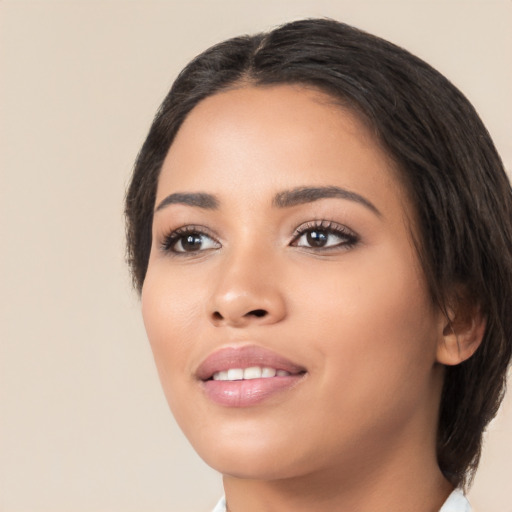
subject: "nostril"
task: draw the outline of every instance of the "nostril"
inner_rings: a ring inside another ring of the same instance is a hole
[[[256,317],[259,318],[264,317],[267,313],[268,312],[262,309],[255,309],[257,310],[253,310],[247,313],[247,315],[251,315]]]
[[[222,325],[226,322],[231,325],[246,325],[246,322],[253,318],[263,318],[268,315],[268,311],[264,309],[254,309],[240,315],[234,314],[228,311],[227,314],[223,314],[219,311],[213,311],[211,318],[213,322],[217,325]]]

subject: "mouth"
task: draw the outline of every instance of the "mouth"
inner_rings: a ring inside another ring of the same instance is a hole
[[[305,368],[274,352],[264,348],[252,345],[245,345],[240,347],[227,347],[214,352],[201,363],[196,372],[196,377],[200,382],[204,392],[208,399],[220,405],[231,407],[249,407],[260,403],[275,395],[294,388],[308,372]]]
[[[289,376],[292,374],[285,370],[268,367],[252,366],[247,368],[231,368],[226,370],[215,372],[212,377],[212,380],[229,381],[248,380],[264,378],[283,377]]]
[[[218,350],[209,355],[199,366],[196,372],[196,377],[202,381],[214,380],[231,381],[259,379],[264,378],[283,377],[305,373],[307,369],[273,351],[254,345],[244,345],[236,347],[226,347]]]

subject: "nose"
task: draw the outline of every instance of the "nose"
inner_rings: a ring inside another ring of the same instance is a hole
[[[280,272],[277,264],[268,255],[264,256],[257,251],[251,253],[247,251],[241,251],[223,261],[214,279],[214,285],[209,307],[210,321],[217,326],[245,327],[251,325],[269,325],[281,321],[286,315],[286,306],[279,277]]]

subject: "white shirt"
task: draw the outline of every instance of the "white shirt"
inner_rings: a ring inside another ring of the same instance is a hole
[[[471,507],[468,501],[460,489],[455,489],[450,495],[442,507],[439,512],[471,512]],[[226,512],[226,501],[224,496],[218,503],[212,512]]]
[[[455,489],[450,495],[442,507],[439,512],[471,512],[472,509],[468,501],[460,489]]]

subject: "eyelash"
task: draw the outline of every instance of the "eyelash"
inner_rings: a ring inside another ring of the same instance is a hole
[[[345,250],[352,248],[359,242],[359,236],[345,226],[332,221],[324,220],[320,221],[314,221],[306,223],[300,226],[295,230],[291,244],[291,245],[304,248],[308,250],[319,251],[331,251],[340,250],[341,247]],[[328,236],[333,235],[344,241],[342,241],[333,245],[320,247],[304,246],[298,245],[299,240],[306,235],[314,233],[314,232],[321,233]]]
[[[318,221],[311,221],[300,226],[294,231],[290,245],[317,252],[324,251],[333,251],[342,249],[347,250],[356,245],[359,241],[359,237],[352,231],[345,226],[332,221],[324,220]],[[161,244],[161,248],[164,252],[177,256],[187,256],[196,255],[215,248],[220,248],[221,244],[210,234],[209,230],[202,226],[189,225],[179,228],[171,232],[165,236]],[[322,246],[308,246],[299,244],[301,238],[315,232],[326,234],[327,244],[329,236],[335,236],[342,240],[334,245]],[[201,248],[189,251],[183,250],[176,250],[176,247],[179,242],[183,243],[186,238],[191,236],[203,238],[208,238],[215,247]]]
[[[165,236],[161,244],[161,247],[164,252],[179,256],[184,255],[188,255],[205,251],[205,249],[199,249],[195,251],[176,250],[176,246],[181,240],[182,244],[187,237],[192,236],[207,237],[215,244],[220,247],[220,243],[209,233],[209,230],[202,226],[189,225],[179,228],[171,232]]]

